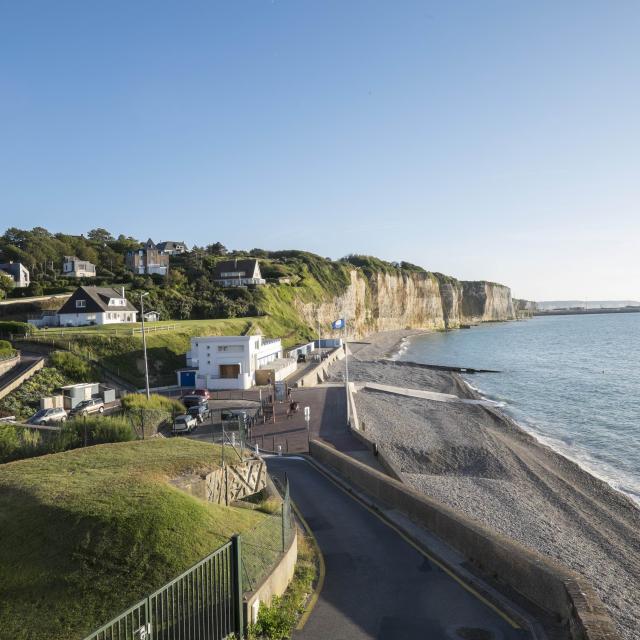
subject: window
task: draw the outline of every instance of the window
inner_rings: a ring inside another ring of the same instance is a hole
[[[244,346],[242,345],[220,345],[222,346],[218,346],[218,352],[243,352],[244,350]]]
[[[77,299],[75,304],[76,308],[80,309],[81,308],[86,308],[86,300]]]

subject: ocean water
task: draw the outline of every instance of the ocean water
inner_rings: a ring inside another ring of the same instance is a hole
[[[421,363],[495,369],[501,372],[466,375],[465,380],[487,398],[497,401],[523,427],[545,443],[627,494],[640,504],[640,313],[539,317],[520,322],[485,324],[470,329],[413,336],[405,341],[397,358]]]

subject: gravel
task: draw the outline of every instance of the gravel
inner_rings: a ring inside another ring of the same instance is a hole
[[[599,594],[624,640],[638,640],[640,634],[640,510],[626,497],[575,464],[537,441],[501,412],[478,406],[410,398],[364,389],[355,396],[360,421],[388,460],[410,486],[539,552],[558,560],[587,578]],[[374,337],[369,345],[353,348],[354,356],[349,360],[350,380],[379,382],[404,387],[425,389],[473,397],[473,393],[457,375],[410,366],[399,366],[363,359],[388,357],[391,348],[403,335]],[[331,372],[332,381],[342,380],[344,363],[336,363]]]

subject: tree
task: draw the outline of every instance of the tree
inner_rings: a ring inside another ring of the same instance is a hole
[[[10,291],[14,288],[15,284],[13,279],[7,274],[1,271],[0,272],[0,299],[5,298]]]
[[[89,231],[87,235],[87,238],[92,241],[97,243],[104,244],[115,241],[115,239],[111,233],[105,229],[101,228],[97,228]]]
[[[223,256],[227,254],[227,249],[221,242],[217,242],[209,245],[205,248],[208,254],[218,256]]]

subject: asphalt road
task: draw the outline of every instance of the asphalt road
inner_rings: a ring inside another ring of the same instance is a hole
[[[0,376],[0,390],[12,382],[29,368],[36,362],[43,357],[41,354],[25,351],[21,351],[21,355],[20,362],[14,367],[4,374]]]
[[[303,629],[295,632],[294,638],[308,640],[355,640],[375,638],[382,640],[426,639],[431,640],[511,640],[529,638],[528,632],[516,628],[419,552],[375,515],[338,487],[314,467],[301,459],[271,457],[267,460],[270,473],[281,476],[286,472],[289,477],[292,497],[316,537],[325,559],[326,577],[319,599]]]

